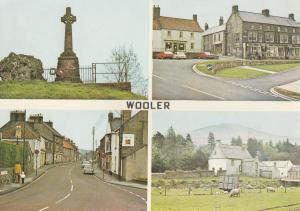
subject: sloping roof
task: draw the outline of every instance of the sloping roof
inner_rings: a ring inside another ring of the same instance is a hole
[[[8,139],[12,139],[16,137],[16,128],[17,126],[21,126],[21,134],[24,134],[24,131],[23,122],[15,121],[8,121],[4,126],[0,128],[0,132],[2,133],[2,138]],[[35,130],[26,122],[25,125],[25,138],[28,139],[38,139],[40,136],[40,134]]]
[[[267,17],[260,13],[256,13],[243,11],[239,11],[239,15],[243,21],[249,22],[260,23],[270,24],[277,25],[285,26],[300,27],[300,24],[298,23],[297,22],[285,17],[273,16],[271,15]]]
[[[167,29],[174,30],[184,31],[197,32],[203,32],[203,31],[199,25],[198,22],[190,19],[185,19],[169,17],[160,16],[159,18],[153,20],[153,30]]]
[[[222,144],[219,144],[219,146],[224,155],[224,158],[237,159],[251,159],[252,157],[246,148],[244,148],[240,146],[234,146]]]
[[[111,121],[110,125],[111,123],[111,131],[114,131],[120,128],[121,124],[121,119],[119,118],[115,118]]]
[[[289,167],[287,166],[289,162],[292,162],[288,160],[289,161],[264,161],[260,162],[265,166],[272,167],[274,166],[274,163],[276,163],[276,167],[281,168]]]
[[[216,33],[218,32],[225,31],[226,29],[226,25],[224,24],[220,26],[217,26],[210,28],[202,33],[203,36]]]
[[[65,140],[63,142],[63,147],[67,149],[73,149],[73,148],[69,142]]]

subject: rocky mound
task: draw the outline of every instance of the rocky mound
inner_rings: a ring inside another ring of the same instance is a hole
[[[0,76],[2,81],[17,80],[44,80],[42,75],[43,73],[43,69],[41,60],[37,59],[32,56],[20,54],[16,54],[12,52],[6,57],[0,61]]]

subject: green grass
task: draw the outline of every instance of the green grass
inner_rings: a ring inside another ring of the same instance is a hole
[[[268,75],[268,73],[261,72],[249,69],[239,68],[241,67],[228,68],[222,69],[217,71],[215,75],[211,72],[207,70],[207,64],[213,64],[217,62],[215,61],[211,61],[213,62],[205,62],[197,64],[197,67],[198,71],[199,71],[206,74],[224,78],[235,78],[240,79],[255,78],[261,76]]]
[[[284,89],[276,87],[277,88],[274,88],[275,91],[281,94],[295,99],[300,100],[300,94],[295,92],[294,92]]]
[[[293,68],[298,67],[300,66],[300,63],[294,63],[290,64],[285,64],[269,65],[262,65],[254,66],[255,68],[264,69],[262,70],[267,70],[275,72],[279,72],[288,70]]]
[[[3,99],[145,99],[144,97],[137,95],[127,91],[123,91],[115,89],[109,88],[99,87],[96,85],[89,85],[70,83],[66,83],[58,82],[48,83],[43,81],[39,81],[18,81],[0,82],[0,98]]]
[[[287,188],[287,193],[284,193],[284,189],[277,189],[275,193],[267,193],[265,189],[263,189],[260,194],[260,190],[245,190],[242,192],[240,197],[236,197],[230,198],[228,194],[222,193],[218,195],[211,195],[210,190],[204,191],[206,190],[194,189],[192,195],[188,196],[188,189],[173,189],[167,190],[167,196],[161,195],[158,188],[152,188],[152,204],[151,202],[152,211],[192,211],[209,210],[236,211],[250,211],[279,206],[287,205],[291,204],[300,203],[300,187],[295,188]],[[275,210],[290,210],[294,207],[290,207],[288,208],[281,208]],[[220,190],[214,189],[212,193],[221,192]],[[201,194],[207,194],[205,195],[199,195]],[[300,205],[296,206],[300,208]]]

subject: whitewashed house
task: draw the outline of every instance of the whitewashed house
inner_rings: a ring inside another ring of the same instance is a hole
[[[270,172],[271,176],[268,177],[275,179],[283,178],[288,176],[288,172],[292,169],[293,165],[293,163],[289,160],[285,161],[264,161],[260,162],[260,166],[259,167],[261,174],[262,174],[265,172]],[[264,175],[260,175],[263,176],[265,176]]]
[[[223,171],[225,170],[227,175],[238,174],[241,172],[242,168],[242,161],[246,159],[252,159],[252,158],[250,154],[247,150],[246,148],[239,146],[234,146],[223,144],[219,142],[217,142],[209,158],[208,162],[209,170],[213,170],[216,176],[218,171]]]
[[[201,52],[201,42],[202,38],[201,34],[203,31],[200,26],[197,19],[197,15],[194,14],[192,19],[186,19],[170,17],[160,16],[160,6],[154,6],[153,9],[153,55],[155,58],[155,54],[167,51],[176,52],[183,52],[189,57],[193,57],[193,54]]]

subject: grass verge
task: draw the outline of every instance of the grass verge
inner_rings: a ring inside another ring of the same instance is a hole
[[[263,65],[253,66],[256,68],[270,71],[277,72],[285,71],[293,68],[298,67],[300,66],[300,63],[293,63],[291,64],[285,64],[269,65]]]
[[[144,97],[127,91],[123,91],[115,89],[110,88],[100,87],[96,85],[88,85],[71,83],[55,82],[51,83],[35,80],[37,81],[10,81],[0,82],[0,98],[3,99],[145,99]]]
[[[300,94],[295,92],[294,92],[284,89],[276,87],[276,88],[273,89],[280,94],[296,99],[300,100]]]
[[[227,68],[219,70],[214,74],[210,71],[207,70],[207,65],[217,63],[214,61],[210,62],[205,62],[197,64],[197,66],[196,66],[198,70],[199,71],[205,74],[211,75],[224,78],[234,78],[239,79],[256,78],[261,76],[268,75],[268,73],[256,71],[254,70],[242,68],[241,67]]]

